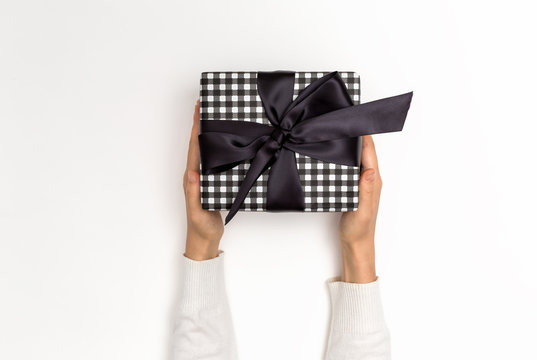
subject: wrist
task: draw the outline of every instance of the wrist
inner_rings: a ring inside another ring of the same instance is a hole
[[[214,258],[218,256],[219,248],[219,241],[214,241],[208,240],[198,236],[198,235],[187,232],[187,237],[186,242],[185,251],[184,255],[190,259],[199,261],[206,260]]]
[[[375,250],[373,241],[363,242],[343,243],[341,244],[342,254],[342,264],[343,270],[341,278],[343,282],[364,283],[374,282],[377,279],[375,262]]]

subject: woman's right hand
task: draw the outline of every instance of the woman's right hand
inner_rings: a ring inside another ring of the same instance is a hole
[[[200,114],[199,110],[200,106],[199,99],[194,109],[193,121],[188,152],[187,165],[183,179],[183,187],[185,196],[187,219],[187,227],[186,246],[184,255],[191,259],[200,261],[211,259],[219,255],[219,244],[224,231],[224,225],[219,211],[210,211],[202,209],[200,190],[200,161],[198,137],[199,130]]]

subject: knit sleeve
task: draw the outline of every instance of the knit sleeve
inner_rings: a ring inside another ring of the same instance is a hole
[[[327,279],[331,303],[331,316],[330,329],[325,360],[341,360],[345,359],[362,360],[387,360],[391,358],[390,335],[384,317],[379,288],[379,280],[364,284],[350,283],[341,281],[339,277]]]
[[[220,250],[218,256],[212,259],[199,261],[193,260],[183,255],[181,259],[180,286],[179,301],[176,309],[175,324],[173,336],[173,346],[174,360],[196,360],[200,359],[231,360],[237,359],[237,354],[235,337],[225,284],[224,267],[224,252]]]

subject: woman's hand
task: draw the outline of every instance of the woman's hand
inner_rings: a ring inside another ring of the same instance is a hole
[[[359,182],[359,204],[357,210],[343,213],[340,220],[338,236],[342,252],[343,272],[340,281],[358,283],[366,283],[377,280],[375,265],[375,254],[374,241],[376,221],[382,185],[374,143],[371,136],[362,136],[362,170]]]
[[[220,241],[224,231],[224,227],[220,212],[216,211],[209,211],[202,209],[200,194],[200,161],[198,140],[199,126],[199,99],[194,112],[192,129],[189,146],[187,165],[183,179],[183,185],[186,201],[187,223],[187,230],[186,247],[184,255],[193,260],[205,260],[213,258],[218,255]]]

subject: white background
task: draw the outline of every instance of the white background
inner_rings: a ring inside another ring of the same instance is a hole
[[[537,287],[536,243],[535,98],[536,68],[534,15],[527,2],[338,1],[153,1],[101,0],[93,1],[1,1],[0,22],[0,359],[169,359],[174,306],[178,295],[179,261],[184,249],[185,217],[181,183],[194,103],[197,98],[200,72],[234,70],[352,70],[362,75],[362,103],[414,90],[414,97],[403,133],[375,136],[384,184],[377,233],[377,268],[395,359],[536,359]],[[220,248],[226,252],[226,275],[241,359],[321,359],[328,329],[329,301],[325,280],[340,273],[336,232],[338,214],[240,213],[227,227]]]

